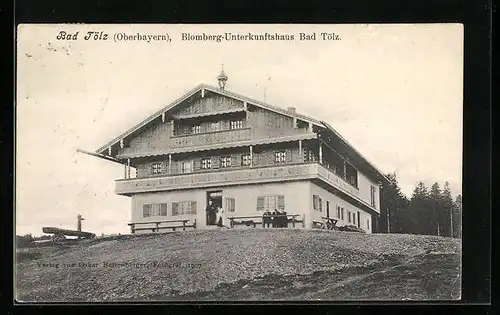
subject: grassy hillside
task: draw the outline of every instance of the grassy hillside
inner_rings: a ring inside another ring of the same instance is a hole
[[[100,239],[88,240],[76,245],[29,249],[29,256],[19,254],[16,273],[17,299],[21,301],[85,301],[156,300],[358,300],[366,299],[391,300],[435,300],[460,298],[460,240],[429,236],[370,234],[322,231],[261,229],[239,229],[233,230],[180,232],[143,236],[128,236],[113,240]]]

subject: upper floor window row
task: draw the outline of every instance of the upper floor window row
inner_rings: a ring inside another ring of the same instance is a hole
[[[190,125],[177,125],[175,128],[175,135],[197,134],[204,133],[221,131],[228,130],[240,129],[245,128],[247,122],[243,119],[234,119],[232,120],[226,120],[207,122],[203,123],[198,123]]]

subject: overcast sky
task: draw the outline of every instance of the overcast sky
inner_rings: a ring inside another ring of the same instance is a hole
[[[379,169],[386,173],[397,171],[402,190],[409,196],[418,180],[429,184],[449,181],[454,198],[461,191],[462,153],[463,27],[457,24],[424,24],[420,25],[128,25],[70,26],[54,25],[20,26],[17,57],[16,186],[16,234],[42,235],[42,225],[74,229],[78,212],[84,216],[83,229],[97,233],[127,233],[131,205],[130,198],[114,194],[114,180],[124,176],[123,166],[75,152],[79,148],[93,151],[201,83],[214,85],[222,63],[229,78],[226,89],[282,107],[294,106],[299,112],[328,122]],[[295,34],[295,41],[181,42],[181,32],[199,33],[264,33]],[[172,42],[115,42],[111,39],[116,32],[131,34],[169,34]],[[108,32],[111,41],[85,41],[83,37],[88,30]],[[77,41],[59,41],[55,38],[60,30],[79,33]],[[322,41],[320,32],[334,32],[342,37],[340,41]],[[316,41],[298,41],[299,32],[317,33]]]

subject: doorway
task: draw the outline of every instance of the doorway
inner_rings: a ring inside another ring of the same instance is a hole
[[[207,197],[207,210],[208,210],[210,203],[211,202],[213,209],[222,208],[222,190],[218,190],[216,191],[207,191],[206,195]],[[212,225],[217,225],[216,218],[216,213],[212,210],[212,211],[206,211],[206,224],[207,226]]]

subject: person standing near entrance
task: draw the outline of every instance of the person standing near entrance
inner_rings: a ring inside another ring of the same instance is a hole
[[[272,215],[270,211],[268,210],[266,210],[263,214],[263,227],[266,228],[266,227],[269,228],[272,222]]]
[[[216,224],[216,213],[217,209],[216,208],[213,204],[213,200],[209,200],[206,210],[207,216],[207,225],[212,225]]]
[[[278,213],[277,209],[273,209],[275,210],[272,213],[272,227],[278,227],[279,225],[279,217],[276,216],[279,215],[279,211]]]
[[[282,215],[281,222],[281,227],[286,228],[288,227],[288,223],[287,212],[283,209],[281,213],[280,214]]]

